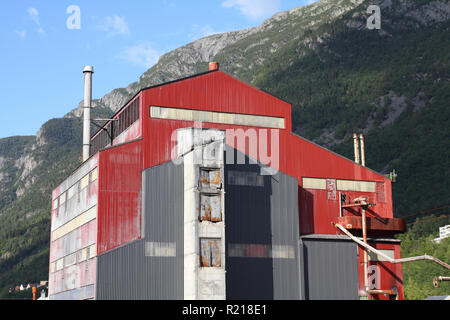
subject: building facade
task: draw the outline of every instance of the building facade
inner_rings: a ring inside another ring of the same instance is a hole
[[[361,208],[353,205],[355,199],[365,199],[371,206],[367,209],[368,243],[393,258],[400,258],[400,244],[392,235],[405,229],[403,223],[393,218],[391,181],[371,170],[291,133],[291,105],[232,77],[218,69],[176,81],[144,89],[129,101],[91,140],[90,158],[53,191],[49,284],[49,299],[361,299],[385,299],[394,297],[381,294],[367,295],[362,260],[363,250],[335,227],[339,223],[356,235],[361,236]],[[402,269],[400,264],[393,264],[374,254],[369,259],[369,273],[371,289],[395,290],[395,298],[403,299]]]

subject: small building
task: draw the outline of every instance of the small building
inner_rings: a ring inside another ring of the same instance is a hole
[[[367,211],[368,243],[391,257],[400,258],[400,241],[393,238],[396,233],[404,231],[404,222],[393,218],[391,181],[382,175],[292,133],[291,105],[218,70],[208,72],[141,90],[128,102],[91,138],[89,158],[52,192],[49,299],[362,299],[389,299],[385,294],[368,294],[365,287],[362,249],[335,227],[339,223],[357,236],[362,236],[361,207],[354,202],[364,198],[370,206]],[[369,261],[370,288],[395,292],[395,298],[404,299],[401,264],[395,264],[372,254]]]
[[[440,227],[439,230],[440,235],[439,237],[434,239],[433,241],[437,243],[440,243],[442,240],[447,238],[450,237],[450,225],[445,225],[447,226]]]

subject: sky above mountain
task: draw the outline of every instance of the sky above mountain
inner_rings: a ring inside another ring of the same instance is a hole
[[[1,69],[0,86],[0,138],[19,135],[34,135],[43,123],[52,118],[61,117],[79,104],[83,97],[82,69],[84,65],[93,65],[95,69],[93,89],[93,98],[100,98],[115,88],[124,87],[138,79],[140,75],[157,62],[161,55],[207,35],[254,27],[277,12],[287,10],[314,2],[314,0],[211,0],[192,1],[172,0],[93,1],[79,0],[64,1],[44,0],[14,1],[1,1],[0,6],[0,37],[2,45],[0,52]]]

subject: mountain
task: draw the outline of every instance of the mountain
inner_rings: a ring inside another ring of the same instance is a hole
[[[443,213],[450,205],[450,109],[448,105],[450,101],[450,0],[322,0],[313,4],[278,13],[255,28],[209,36],[195,41],[162,56],[159,62],[126,88],[116,89],[92,103],[94,117],[108,117],[116,111],[141,88],[191,75],[206,70],[210,61],[219,61],[221,70],[293,103],[293,127],[296,133],[352,159],[353,147],[351,136],[353,132],[365,132],[367,166],[383,173],[388,173],[395,169],[398,174],[397,182],[393,184],[394,207],[395,215],[407,217],[409,221],[431,213]],[[61,119],[53,119],[44,124],[35,137],[13,137],[0,140],[0,280],[1,296],[6,296],[7,288],[20,282],[33,282],[48,278],[48,257],[51,190],[81,163],[81,104]],[[381,30],[368,30],[367,25],[367,7],[374,4],[381,7]]]

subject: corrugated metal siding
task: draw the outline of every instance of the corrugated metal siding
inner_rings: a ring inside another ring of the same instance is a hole
[[[144,238],[103,254],[98,257],[97,299],[130,299],[134,300],[149,299],[183,299],[184,293],[183,287],[184,247],[183,241],[184,237],[183,229],[184,223],[183,210],[184,204],[183,189],[184,169],[182,165],[177,166],[169,162],[159,166],[151,168],[143,172],[143,206]],[[171,255],[175,247],[175,256]]]
[[[272,187],[272,194],[270,199],[271,209],[272,239],[273,244],[292,247],[296,251],[296,244],[298,240],[299,229],[298,214],[298,185],[297,180],[280,172],[271,177]],[[298,272],[298,257],[296,253],[294,259],[273,259],[274,295],[274,299],[299,299]]]
[[[157,106],[175,108],[187,108],[195,110],[245,114],[285,118],[286,129],[279,129],[279,167],[280,171],[297,179],[298,185],[302,187],[302,177],[308,177],[385,182],[387,203],[379,203],[371,209],[381,217],[392,218],[391,184],[390,180],[370,170],[291,133],[291,109],[289,104],[254,88],[222,72],[217,71],[156,87],[142,91],[142,107],[144,164],[147,168],[170,160],[174,143],[169,142],[173,131],[179,128],[193,127],[194,121],[189,121],[154,119],[150,117],[150,106]],[[338,218],[339,212],[338,201],[322,204],[322,199],[312,197],[311,201],[314,207],[313,213],[300,211],[302,222],[308,228],[302,233],[323,233],[334,234],[336,230],[330,223],[330,219]],[[203,122],[203,128],[232,129],[254,129],[257,133],[261,128],[245,126]],[[238,146],[236,147],[242,152],[247,152]],[[302,206],[301,200],[298,206]]]
[[[99,164],[99,189],[98,212],[98,246],[97,250],[99,254],[140,238],[141,224],[141,183],[142,161],[142,146],[140,140],[105,150],[100,152]]]
[[[274,176],[263,176],[264,184],[260,186],[229,183],[229,176],[231,171],[234,178],[240,172],[247,176],[249,171],[259,174],[261,166],[248,164],[225,165],[226,192],[225,200],[226,222],[226,271],[227,299],[298,299],[299,293],[296,249],[298,238],[298,213],[297,180],[280,172]]]
[[[299,251],[302,255],[300,265],[301,289],[302,287],[301,298],[308,300],[358,300],[358,262],[357,245],[351,241],[334,240],[310,239],[300,239],[299,244]]]

